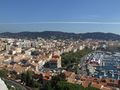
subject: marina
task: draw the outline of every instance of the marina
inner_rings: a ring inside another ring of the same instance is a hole
[[[116,52],[113,53],[109,52],[95,52],[93,53],[89,55],[88,55],[87,59],[88,57],[87,61],[88,63],[88,67],[90,74],[90,75],[100,78],[111,78],[119,80],[120,78],[120,67],[119,69],[120,65],[120,53]]]

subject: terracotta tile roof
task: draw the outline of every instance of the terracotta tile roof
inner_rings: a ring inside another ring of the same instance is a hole
[[[13,68],[13,65],[7,65],[7,69],[10,70],[14,69]]]
[[[86,81],[88,80],[82,82],[82,86],[85,88],[89,86],[90,82],[91,81]]]
[[[48,77],[44,77],[43,80],[50,80],[50,78]]]
[[[15,64],[13,68],[13,70],[14,70],[19,73],[23,73],[21,72],[25,71],[25,68],[17,64]]]
[[[102,87],[101,90],[113,90],[109,87]]]
[[[52,75],[52,73],[48,71],[49,72],[44,72],[43,75],[43,79],[46,80],[50,80]]]
[[[57,62],[57,59],[53,58],[49,61],[52,62]]]
[[[67,77],[71,76],[73,72],[65,71],[64,73],[66,77]]]
[[[96,88],[100,89],[104,86],[102,84],[98,83],[92,82],[92,86]]]
[[[58,55],[54,55],[51,57],[57,59],[61,56]]]

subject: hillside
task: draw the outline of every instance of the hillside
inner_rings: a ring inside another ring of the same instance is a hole
[[[26,32],[12,33],[8,32],[2,33],[0,33],[0,37],[15,38],[21,38],[36,39],[37,37],[41,37],[47,39],[53,38],[54,39],[71,39],[69,38],[74,39],[91,39],[106,40],[120,40],[120,35],[115,34],[111,33],[104,33],[100,32],[86,33],[81,33],[77,34],[73,33],[69,33],[56,31],[46,31],[42,32]]]

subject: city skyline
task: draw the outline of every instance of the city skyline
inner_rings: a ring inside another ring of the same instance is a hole
[[[55,31],[72,32],[76,33],[95,32],[110,32],[118,34],[120,34],[120,30],[119,32],[120,26],[120,14],[119,10],[120,6],[119,5],[120,1],[119,0],[113,1],[115,0],[108,1],[110,0],[104,0],[98,1],[94,0],[88,1],[90,0],[75,0],[77,1],[71,0],[51,0],[53,1],[45,0],[35,0],[37,1],[29,0],[22,0],[18,1],[14,0],[8,1],[10,0],[3,0],[5,1],[0,1],[0,13],[1,11],[0,18],[0,32],[13,32],[32,31],[39,31],[37,32],[46,31]]]

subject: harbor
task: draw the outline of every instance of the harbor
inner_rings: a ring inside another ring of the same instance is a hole
[[[112,52],[102,52],[98,51],[100,52],[94,52],[88,55],[87,58],[87,62],[90,75],[91,75],[98,78],[110,78],[118,80],[120,79],[120,53],[118,52],[110,53]]]

